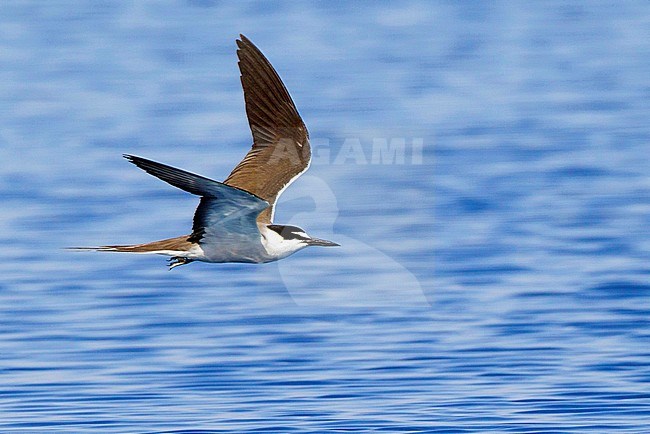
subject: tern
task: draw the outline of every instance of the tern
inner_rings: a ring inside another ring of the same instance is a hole
[[[191,234],[142,244],[126,245],[110,245],[80,249],[102,251],[168,255],[170,269],[196,261],[215,263],[237,262],[244,263],[265,263],[280,260],[308,246],[339,246],[334,242],[311,237],[300,227],[273,223],[275,205],[281,193],[310,166],[311,154],[308,131],[279,75],[259,49],[245,36],[236,41],[246,112],[253,138],[252,148],[224,181],[220,182],[173,167],[133,155],[123,155],[126,159],[148,173],[176,187],[201,197],[200,202],[195,212]]]

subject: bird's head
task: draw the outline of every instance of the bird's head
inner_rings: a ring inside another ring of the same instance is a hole
[[[289,225],[280,225],[272,224],[266,226],[269,230],[266,239],[266,247],[268,251],[281,257],[287,256],[309,246],[340,246],[337,243],[330,241],[311,237],[302,229],[298,227]]]

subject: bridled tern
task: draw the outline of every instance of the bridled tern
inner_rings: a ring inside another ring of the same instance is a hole
[[[157,162],[131,155],[123,155],[127,160],[154,176],[176,187],[202,197],[194,215],[192,234],[142,244],[128,245],[112,245],[81,249],[89,250],[168,255],[170,269],[195,261],[219,263],[229,262],[264,263],[282,259],[308,246],[339,246],[334,242],[310,237],[303,229],[296,226],[273,224],[275,204],[281,193],[310,166],[311,154],[308,132],[286,88],[275,70],[258,48],[246,36],[240,35],[237,52],[247,115],[253,138],[252,148],[224,181],[220,182]]]

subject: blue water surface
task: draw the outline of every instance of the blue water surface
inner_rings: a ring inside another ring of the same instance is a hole
[[[205,433],[230,432],[650,432],[650,6],[645,1],[455,2],[377,2],[67,1],[6,1],[0,14],[0,432]],[[278,263],[262,265],[193,263],[168,272],[163,257],[65,251],[64,247],[143,242],[189,233],[196,199],[127,164],[121,153],[139,155],[223,180],[250,147],[234,43],[240,32],[251,38],[278,68],[310,130],[315,159],[309,172],[284,193],[275,221],[295,224],[343,246],[336,249],[308,249]]]

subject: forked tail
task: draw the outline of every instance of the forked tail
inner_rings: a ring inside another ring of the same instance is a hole
[[[69,248],[72,250],[95,251],[117,252],[140,253],[161,254],[173,256],[189,251],[195,244],[189,241],[188,242],[189,235],[187,235],[178,237],[141,244],[129,245],[111,245],[95,247],[79,247]]]
[[[171,256],[168,262],[168,265],[170,270],[178,266],[190,263],[194,260],[186,257],[187,252],[191,250],[196,244],[189,241],[190,235],[187,235],[178,237],[141,244],[129,245],[111,245],[95,247],[78,247],[68,248],[71,250],[91,251],[114,252],[120,252],[144,254],[158,254]]]

